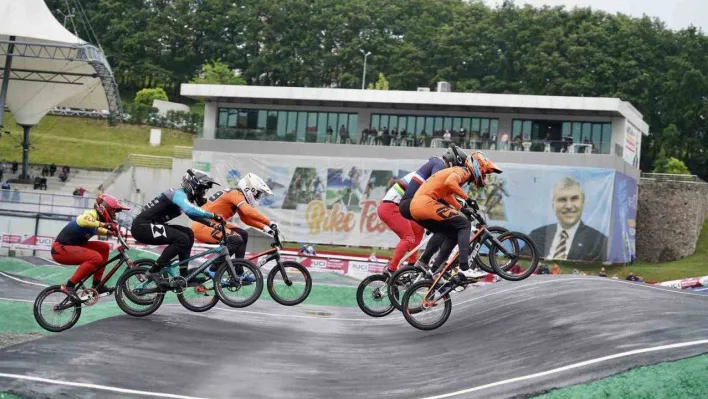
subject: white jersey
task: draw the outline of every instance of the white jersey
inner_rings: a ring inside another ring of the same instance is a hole
[[[415,174],[415,172],[411,172],[400,179],[390,188],[384,197],[382,201],[390,201],[399,204],[403,195],[405,192],[408,185],[412,178]]]

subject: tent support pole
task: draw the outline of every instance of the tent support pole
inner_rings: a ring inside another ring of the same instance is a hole
[[[31,126],[27,125],[22,125],[24,132],[23,143],[22,141],[23,156],[22,173],[19,179],[29,180],[28,166],[30,143],[29,139]]]
[[[8,44],[8,49],[5,62],[4,73],[2,82],[2,86],[0,88],[0,129],[3,127],[4,111],[9,82],[10,77],[10,73],[12,62],[12,53],[14,50],[14,43]],[[14,42],[17,38],[14,36],[10,36],[9,39],[10,42]]]

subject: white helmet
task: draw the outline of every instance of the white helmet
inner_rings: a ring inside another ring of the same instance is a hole
[[[240,179],[237,185],[240,190],[243,193],[248,204],[253,206],[257,204],[263,194],[273,195],[273,193],[266,183],[258,176],[252,173],[249,173],[241,179]]]

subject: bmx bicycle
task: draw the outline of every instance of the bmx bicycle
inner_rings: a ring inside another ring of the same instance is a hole
[[[220,301],[231,307],[240,308],[248,306],[257,300],[263,290],[263,279],[259,268],[246,259],[231,259],[226,244],[226,235],[222,234],[218,246],[181,261],[174,262],[160,271],[169,281],[170,287],[160,287],[151,279],[146,276],[147,268],[133,269],[123,274],[116,285],[116,302],[125,313],[137,317],[143,317],[153,313],[163,304],[165,292],[175,292],[179,301],[185,308],[195,312],[203,312],[212,308]],[[204,262],[196,268],[188,270],[187,276],[181,276],[178,271],[179,265],[188,265],[190,261],[213,254],[217,255]],[[212,279],[206,270],[218,261],[223,261]],[[221,231],[225,231],[225,222],[221,222]],[[248,276],[253,276],[253,282],[248,281]],[[188,292],[188,288],[193,288],[194,292]],[[237,274],[237,267],[243,271]]]
[[[281,261],[282,239],[282,234],[279,229],[275,229],[270,249],[263,252],[251,255],[246,258],[249,262],[261,258],[257,265],[260,268],[272,261],[276,261],[276,265],[268,273],[266,285],[268,292],[273,299],[278,303],[285,306],[294,306],[303,302],[310,294],[312,287],[312,277],[306,267],[299,263],[294,261]]]
[[[444,324],[450,316],[452,304],[449,294],[461,287],[465,287],[477,280],[460,280],[456,274],[446,272],[451,271],[455,260],[447,262],[441,270],[435,274],[433,279],[426,279],[415,283],[408,287],[401,300],[401,307],[405,320],[414,327],[421,330],[432,330],[438,328]],[[480,240],[480,236],[486,236],[482,241],[490,239],[495,246],[489,254],[489,261],[496,274],[507,280],[516,281],[529,277],[535,271],[539,260],[538,250],[533,240],[527,235],[517,232],[505,232],[494,238],[483,226],[484,219],[478,214],[477,209],[467,207],[465,213],[470,218],[476,220],[479,227],[471,241]],[[523,257],[527,268],[519,267],[521,273],[517,275],[515,271]],[[429,322],[422,320],[428,316],[432,316]],[[478,242],[474,248],[480,248]]]
[[[124,238],[117,227],[113,227],[114,232],[119,244],[117,249],[118,253],[74,286],[81,303],[74,302],[68,295],[61,291],[61,285],[51,285],[39,293],[34,302],[33,311],[35,319],[40,326],[46,330],[53,332],[60,332],[71,328],[78,322],[83,307],[89,307],[94,305],[98,302],[100,297],[109,296],[113,291],[109,287],[109,292],[99,295],[98,289],[105,287],[110,279],[124,264],[128,266],[125,271],[151,265],[152,259],[139,259],[133,262],[129,258],[126,252],[130,249]],[[99,269],[116,261],[118,261],[104,277],[96,288],[87,288],[85,284]]]

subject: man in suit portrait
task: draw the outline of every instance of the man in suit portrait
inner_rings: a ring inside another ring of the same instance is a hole
[[[530,236],[535,242],[540,252],[540,256],[547,259],[591,261],[598,261],[605,260],[607,249],[607,237],[600,232],[588,226],[581,221],[584,206],[585,194],[580,182],[571,177],[566,177],[559,180],[555,185],[553,191],[553,201],[552,205],[557,219],[557,223],[539,227],[531,232]]]

